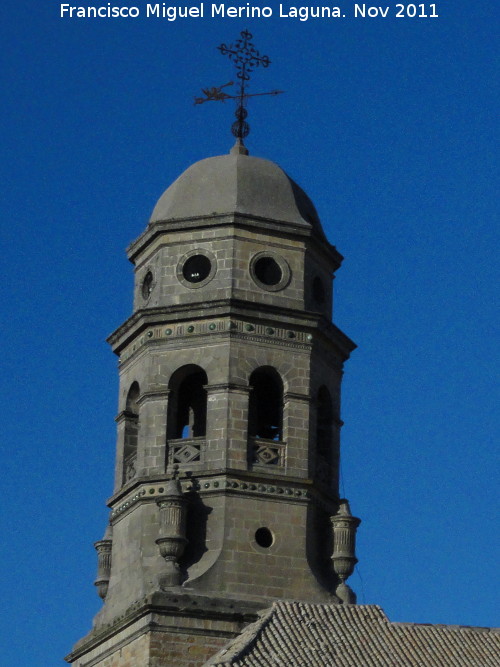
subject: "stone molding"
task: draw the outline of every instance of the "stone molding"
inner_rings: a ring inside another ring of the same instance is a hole
[[[274,325],[258,324],[233,318],[227,318],[217,321],[206,320],[201,322],[193,319],[191,323],[177,323],[167,327],[163,326],[156,326],[148,329],[145,334],[135,338],[129,345],[122,350],[119,363],[123,364],[148,345],[171,345],[180,342],[183,348],[191,341],[195,341],[196,346],[200,345],[200,339],[209,336],[227,337],[234,336],[249,341],[262,343],[264,341],[271,344],[294,349],[306,350],[310,348],[314,338],[313,333],[298,330]]]
[[[312,402],[312,398],[308,395],[301,394],[292,392],[285,392],[283,398],[285,403],[291,401],[301,401],[306,403],[310,403]]]
[[[120,424],[128,420],[136,420],[138,419],[138,415],[128,410],[122,410],[115,418],[115,423]]]
[[[136,336],[147,328],[157,326],[168,326],[170,322],[175,323],[206,318],[223,318],[232,317],[244,319],[251,316],[260,319],[271,319],[275,322],[281,322],[281,327],[292,321],[297,326],[314,329],[318,328],[318,321],[323,320],[328,324],[327,320],[319,313],[300,310],[281,306],[277,307],[269,304],[231,298],[214,300],[209,302],[204,301],[181,305],[162,306],[137,310],[119,327],[107,338],[107,342],[118,352],[126,344],[131,340],[122,340],[131,330],[135,329],[131,335]]]
[[[337,511],[338,503],[338,497],[326,489],[318,490],[314,488],[310,479],[304,480],[288,478],[282,468],[278,467],[269,470],[269,466],[261,465],[258,470],[217,472],[211,474],[201,473],[187,476],[180,480],[183,493],[196,490],[201,496],[215,494],[240,494],[246,496],[254,496],[279,498],[294,502],[312,502],[332,513]],[[108,504],[112,509],[109,521],[113,524],[133,509],[138,503],[147,502],[157,502],[166,496],[168,492],[167,488],[170,478],[163,477],[156,480],[136,480],[137,484],[129,493],[121,496],[117,494]]]
[[[72,652],[65,657],[66,662],[71,663],[92,651],[98,650],[99,646],[108,642],[121,633],[125,633],[122,639],[87,663],[89,667],[99,663],[112,653],[143,634],[153,631],[158,632],[173,632],[184,626],[184,620],[189,633],[210,636],[220,636],[229,639],[238,635],[242,626],[254,621],[258,618],[258,613],[262,608],[262,602],[242,601],[228,597],[220,598],[196,594],[191,594],[180,588],[171,592],[159,591],[149,595],[133,604],[122,614],[112,622],[95,629],[76,644]],[[204,619],[220,622],[221,628],[207,628]],[[170,617],[175,617],[177,624],[176,629],[161,620]],[[234,624],[234,631],[227,631],[227,622]]]
[[[135,264],[140,254],[159,236],[168,235],[168,241],[166,245],[172,245],[172,234],[178,231],[184,233],[188,230],[200,230],[211,227],[232,227],[236,229],[241,228],[265,234],[272,235],[274,231],[280,237],[289,237],[303,240],[308,239],[315,243],[316,248],[334,264],[334,271],[339,268],[344,258],[338,251],[335,246],[329,243],[324,236],[317,233],[314,227],[307,227],[289,222],[241,213],[227,212],[217,214],[150,222],[144,232],[134,241],[130,244],[126,250],[129,260]]]
[[[205,385],[204,387],[208,395],[219,393],[225,393],[229,392],[236,393],[246,394],[251,393],[252,387],[236,383],[217,383],[219,384]]]
[[[171,392],[171,389],[162,389],[164,390],[152,391],[147,391],[141,394],[137,401],[138,405],[141,405],[147,402],[157,401],[162,400],[167,400]]]

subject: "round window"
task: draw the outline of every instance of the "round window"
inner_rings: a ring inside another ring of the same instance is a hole
[[[143,299],[146,300],[148,299],[152,291],[153,287],[153,275],[151,271],[148,271],[145,276],[143,280],[141,290]]]
[[[274,540],[273,534],[269,529],[265,527],[260,527],[255,533],[255,540],[258,545],[264,548],[269,548],[273,544]]]
[[[198,254],[189,257],[183,265],[182,272],[184,279],[191,283],[198,283],[203,281],[209,276],[212,266],[209,258],[204,255]]]
[[[255,275],[264,285],[273,286],[278,284],[282,278],[282,271],[279,265],[273,257],[261,257],[255,262],[254,269]]]
[[[264,251],[254,256],[250,262],[250,273],[253,279],[260,288],[270,291],[277,291],[285,288],[289,283],[291,276],[291,272],[288,264],[284,258],[277,254],[268,251]]]
[[[217,270],[217,261],[215,255],[207,249],[204,248],[192,250],[180,257],[176,269],[177,279],[186,287],[192,289],[201,288],[211,281],[215,275]]]

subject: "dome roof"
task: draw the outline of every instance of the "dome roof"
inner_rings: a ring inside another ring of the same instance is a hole
[[[235,151],[225,155],[204,159],[190,166],[162,195],[156,205],[150,218],[150,222],[210,216],[216,214],[241,213],[311,228],[323,235],[321,225],[313,203],[301,188],[275,163]]]

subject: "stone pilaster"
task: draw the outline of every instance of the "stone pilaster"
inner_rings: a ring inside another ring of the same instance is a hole
[[[250,391],[250,387],[232,383],[207,385],[207,434],[206,457],[207,467],[217,468],[226,467],[245,470],[248,466],[247,459],[248,396]]]
[[[169,389],[161,389],[163,390],[145,392],[140,398],[138,402],[140,406],[140,428],[137,467],[139,476],[147,476],[164,473],[166,469],[166,444],[167,440],[166,433]]]
[[[309,422],[310,400],[308,395],[289,392],[285,394],[284,399],[283,429],[287,450],[287,472],[292,475],[298,477],[307,478],[309,473],[308,467],[309,433]]]

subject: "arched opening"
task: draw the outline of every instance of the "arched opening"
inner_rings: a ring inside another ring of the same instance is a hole
[[[205,371],[196,365],[188,365],[180,368],[172,375],[169,385],[170,390],[167,420],[167,436],[169,443],[169,451],[168,458],[169,464],[185,464],[201,460],[203,443],[203,439],[206,434],[207,406],[207,393],[205,387],[208,381]]]
[[[250,437],[279,441],[283,440],[283,383],[280,376],[275,369],[268,367],[262,367],[255,370],[250,377],[249,383],[251,388],[249,403],[249,413],[248,432]]]
[[[313,297],[316,303],[321,306],[325,304],[326,300],[326,290],[323,282],[319,276],[315,276],[312,283],[312,291]]]
[[[139,384],[135,381],[131,386],[127,395],[126,404],[124,414],[125,421],[124,438],[123,478],[123,484],[136,476],[136,471],[139,425],[139,410],[138,401],[140,393],[140,389]]]
[[[178,369],[173,375],[170,382],[171,394],[169,400],[168,431],[170,438],[191,438],[204,436],[206,432],[206,418],[207,398],[206,391],[204,387],[207,383],[207,374],[198,366],[190,365]]]

